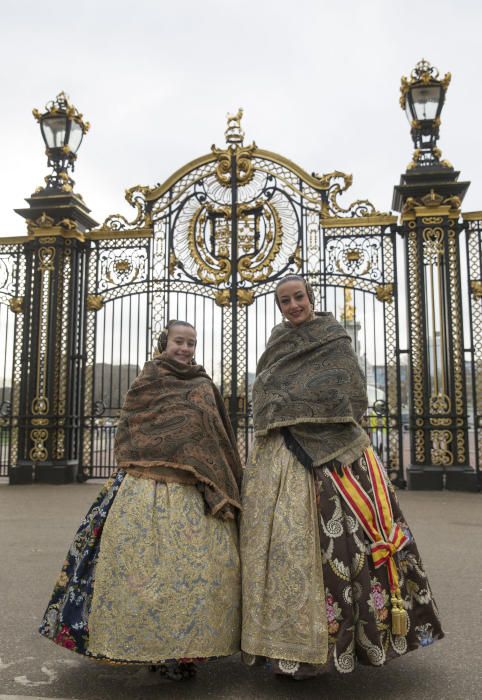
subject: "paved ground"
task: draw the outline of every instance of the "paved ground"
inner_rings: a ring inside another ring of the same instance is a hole
[[[19,698],[47,698],[83,700],[147,700],[163,698],[210,699],[277,699],[305,698],[373,700],[474,700],[482,695],[482,495],[441,492],[401,492],[400,497],[405,514],[414,531],[438,602],[447,637],[433,646],[394,661],[383,669],[359,668],[349,676],[329,676],[302,682],[274,679],[260,668],[250,671],[242,667],[238,657],[206,665],[199,673],[197,680],[179,684],[162,682],[144,669],[100,665],[60,648],[39,636],[36,630],[81,514],[87,510],[100,485],[88,483],[83,485],[59,486],[0,486],[0,700]]]

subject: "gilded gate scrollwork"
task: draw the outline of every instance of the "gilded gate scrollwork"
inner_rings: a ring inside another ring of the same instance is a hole
[[[386,338],[379,356],[384,368],[376,378],[379,404],[387,405],[382,416],[372,413],[370,427],[376,432],[394,480],[400,477],[400,420],[396,417],[400,404],[396,317],[396,276],[393,227],[397,219],[379,212],[365,199],[343,207],[338,200],[351,186],[352,176],[336,171],[323,175],[310,175],[286,158],[257,147],[254,142],[245,146],[241,111],[228,117],[225,147],[213,146],[210,152],[181,168],[160,186],[130,188],[126,196],[137,212],[131,222],[121,215],[112,215],[93,233],[90,253],[87,326],[87,365],[85,403],[86,424],[99,425],[108,416],[96,388],[96,343],[91,340],[104,320],[116,314],[108,309],[127,295],[144,294],[150,314],[148,352],[155,346],[156,338],[168,319],[180,316],[195,323],[198,329],[198,356],[220,385],[243,451],[248,448],[251,433],[250,394],[256,359],[264,347],[271,326],[279,318],[272,293],[279,278],[289,272],[301,272],[311,280],[319,306],[340,313],[333,305],[333,290],[350,288],[354,303],[351,321],[342,313],[345,323],[360,323],[361,332],[368,338],[370,321],[364,322],[361,300],[373,299],[378,307],[369,314],[384,321]],[[84,459],[93,451],[92,437],[84,435]]]

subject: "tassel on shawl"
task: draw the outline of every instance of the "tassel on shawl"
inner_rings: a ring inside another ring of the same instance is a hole
[[[403,605],[403,602],[401,598],[400,589],[396,591],[392,591],[391,600],[392,612],[391,610],[392,626],[392,634],[400,636],[406,636],[408,629],[408,615]]]

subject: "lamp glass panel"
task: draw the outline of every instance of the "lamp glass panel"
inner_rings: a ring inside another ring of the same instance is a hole
[[[69,139],[69,147],[72,152],[76,153],[81,143],[83,135],[82,129],[80,125],[76,122],[72,120],[71,125]]]
[[[49,148],[60,148],[65,145],[65,140],[67,119],[63,116],[58,116],[56,117],[48,117],[42,120],[41,126],[45,141]]]
[[[409,94],[408,96],[407,94],[405,110],[407,118],[410,124],[411,124],[414,119],[416,118],[413,109]]]
[[[442,98],[442,87],[435,85],[429,85],[427,86],[413,87],[411,90],[411,96],[416,117],[419,121],[426,120],[432,120],[436,118],[439,112],[439,106],[441,106]]]

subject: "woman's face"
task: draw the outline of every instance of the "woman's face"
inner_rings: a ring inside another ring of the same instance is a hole
[[[313,310],[303,281],[299,280],[292,280],[282,283],[276,291],[281,310],[285,319],[295,326],[298,326],[306,321],[311,319],[313,315]]]
[[[190,364],[195,352],[196,342],[196,333],[194,329],[188,326],[180,325],[174,325],[169,329],[166,349],[165,352],[170,358],[185,364]]]

